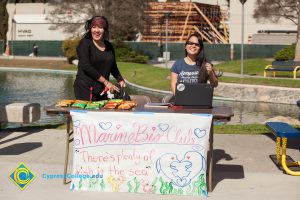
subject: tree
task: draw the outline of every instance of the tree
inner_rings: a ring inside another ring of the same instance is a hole
[[[4,41],[6,45],[6,40],[7,40],[6,36],[8,28],[8,14],[6,6],[7,2],[7,0],[1,0],[0,3],[0,40],[4,40]]]
[[[295,57],[294,61],[300,61],[300,0],[256,0],[256,6],[255,8],[253,17],[257,19],[258,21],[261,20],[268,20],[272,22],[277,22],[282,18],[288,19],[297,25],[297,35],[296,44]]]
[[[145,1],[141,0],[125,0],[121,1],[117,0],[89,0],[82,2],[83,1],[66,0],[59,3],[54,1],[50,4],[53,9],[47,17],[52,23],[56,23],[51,28],[55,30],[61,29],[63,32],[68,33],[75,35],[81,35],[84,31],[78,27],[83,27],[83,23],[88,19],[95,15],[102,15],[108,18],[109,23],[110,27],[110,36],[112,39],[133,40],[136,38],[136,34],[142,30],[143,9]]]

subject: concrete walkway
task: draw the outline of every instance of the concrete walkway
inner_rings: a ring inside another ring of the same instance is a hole
[[[90,199],[106,199],[115,200],[144,199],[159,200],[163,199],[182,200],[199,199],[199,197],[179,196],[168,195],[164,196],[158,195],[134,194],[128,193],[110,193],[71,191],[69,189],[70,184],[64,186],[61,179],[49,180],[42,179],[42,173],[55,174],[62,174],[63,170],[65,143],[65,130],[47,129],[26,129],[22,131],[6,130],[0,130],[0,199],[20,199],[24,200],[39,199],[47,200],[60,199]],[[275,143],[272,135],[267,136],[259,135],[214,135],[214,170],[213,183],[214,187],[213,192],[209,193],[209,199],[213,199],[231,200],[235,199],[252,200],[281,199],[300,200],[300,177],[296,177],[284,174],[273,162],[269,156],[275,154]],[[17,166],[20,162],[24,162],[37,176],[35,180],[23,191],[19,190],[9,179],[8,176]],[[300,160],[300,140],[294,140],[289,142],[287,153],[295,160]],[[72,151],[69,166],[69,173],[72,166]],[[71,142],[71,149],[74,142]]]

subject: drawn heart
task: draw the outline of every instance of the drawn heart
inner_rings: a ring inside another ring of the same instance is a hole
[[[201,138],[205,136],[206,134],[206,130],[205,129],[203,130],[198,128],[197,127],[194,131],[195,136],[199,138]]]
[[[79,127],[80,123],[80,120],[76,120],[74,121],[73,122],[73,126],[75,127]]]
[[[158,126],[159,129],[164,132],[169,128],[169,125],[167,124],[160,123]]]
[[[157,172],[162,174],[166,177],[175,185],[179,187],[184,187],[189,185],[193,179],[197,178],[203,169],[205,174],[205,163],[206,163],[205,159],[201,153],[196,151],[189,151],[187,152],[186,152],[182,159],[178,159],[178,155],[173,153],[167,153],[158,158],[156,162],[156,168]]]
[[[107,130],[111,128],[112,127],[112,123],[110,122],[100,122],[99,125],[100,128],[104,130]]]
[[[180,178],[176,180],[177,184],[181,186],[187,185],[186,184],[188,180],[186,178],[180,179]]]
[[[123,125],[118,124],[119,125],[116,125],[117,130],[118,129]]]

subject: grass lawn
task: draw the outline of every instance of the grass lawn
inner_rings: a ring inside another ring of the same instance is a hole
[[[215,125],[214,128],[214,133],[219,134],[250,134],[254,135],[259,134],[271,134],[271,133],[266,127],[264,124],[248,124],[242,125]]]
[[[251,75],[261,75],[263,76],[264,69],[267,65],[271,64],[271,61],[264,59],[245,59],[244,61],[243,70],[244,74]],[[235,61],[230,61],[222,63],[215,65],[215,68],[218,69],[223,70],[221,71],[233,73],[240,74],[240,67],[241,63],[240,60],[233,60]]]
[[[168,69],[156,67],[148,64],[142,64],[132,63],[118,62],[118,66],[124,77],[129,81],[136,84],[147,87],[158,89],[166,90],[170,90],[170,79],[169,81],[170,70]],[[271,63],[270,59],[244,59],[244,75],[251,75],[251,77],[238,78],[236,77],[220,77],[220,81],[223,82],[249,84],[269,85],[276,86],[291,87],[300,88],[300,83],[299,79],[297,80],[288,79],[264,78],[259,78],[255,75],[263,75],[264,67]],[[45,60],[23,59],[0,59],[0,66],[7,67],[39,68],[50,69],[59,69],[66,70],[77,71],[77,66],[71,65],[67,61],[59,60]],[[221,70],[225,72],[240,74],[240,60],[235,61],[230,61],[222,63],[215,65],[215,70]],[[292,78],[292,72],[284,72],[282,73],[276,73],[278,76],[282,76]]]
[[[156,67],[146,64],[127,63],[123,62],[118,62],[118,66],[123,76],[130,82],[147,87],[158,89],[166,90],[170,90],[170,82],[169,78],[170,70],[168,69]],[[239,78],[237,77],[226,77],[224,76],[219,78],[221,82],[234,83],[246,84],[265,85],[276,86],[289,87],[300,88],[300,80],[287,79],[265,78],[257,77],[254,75],[263,75],[264,67],[272,62],[265,59],[246,59],[244,66],[244,75],[253,75],[250,77]],[[221,70],[225,72],[235,73],[240,74],[240,61],[229,61],[216,65],[215,66],[216,70]],[[292,78],[292,73],[287,74]]]
[[[170,90],[170,79],[169,81],[170,70],[168,69],[160,68],[145,64],[128,63],[122,62],[118,62],[118,66],[121,72],[123,77],[125,77],[128,81],[133,83],[151,88],[159,89],[164,90]]]

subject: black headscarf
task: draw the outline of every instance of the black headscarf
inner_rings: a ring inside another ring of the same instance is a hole
[[[103,16],[93,16],[93,17],[85,22],[85,24],[84,29],[85,27],[86,33],[84,35],[85,38],[90,38],[88,39],[92,38],[91,32],[92,24],[95,23],[96,19],[98,21],[100,20],[101,21],[103,20],[102,24],[105,32],[104,35],[104,39],[108,40],[109,38],[109,24],[107,18]]]

